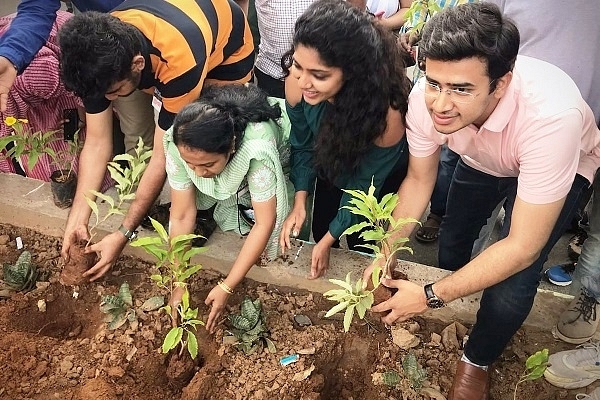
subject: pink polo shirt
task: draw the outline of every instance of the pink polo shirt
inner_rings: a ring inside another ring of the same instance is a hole
[[[546,204],[564,198],[570,190],[576,172],[592,182],[595,171],[600,165],[600,134],[591,109],[584,101],[576,85],[568,75],[558,68],[546,62],[525,56],[518,56],[513,74],[513,78],[506,92],[486,122],[478,129],[473,124],[447,136],[436,131],[426,106],[423,92],[416,85],[409,98],[409,110],[407,116],[407,136],[410,153],[416,157],[426,157],[434,153],[440,145],[447,143],[450,149],[459,154],[466,164],[482,172],[499,177],[518,177],[517,195],[524,201],[534,204]]]

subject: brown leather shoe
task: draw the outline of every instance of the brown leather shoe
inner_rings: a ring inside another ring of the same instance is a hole
[[[463,361],[459,361],[457,369],[452,386],[449,393],[448,400],[489,400],[489,372],[474,366]]]

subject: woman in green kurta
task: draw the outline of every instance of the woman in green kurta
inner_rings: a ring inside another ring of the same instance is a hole
[[[290,178],[295,188],[294,206],[283,227],[280,240],[283,251],[291,246],[290,237],[297,236],[306,218],[306,204],[308,195],[314,190],[312,233],[317,243],[312,253],[310,278],[316,278],[322,275],[329,266],[330,248],[339,245],[339,239],[345,229],[358,222],[358,217],[342,207],[351,199],[341,189],[355,189],[367,191],[372,179],[378,196],[396,191],[407,172],[408,158],[404,118],[408,108],[409,81],[404,72],[401,50],[397,45],[394,36],[367,14],[339,0],[323,0],[313,3],[296,22],[292,50],[283,60],[290,71],[285,83],[288,116],[292,124],[290,137],[291,151],[291,169]],[[346,237],[349,247],[354,250],[362,242],[357,234]]]
[[[233,230],[248,236],[226,279],[212,290],[207,297],[206,304],[212,307],[206,326],[207,330],[213,332],[231,291],[235,288],[262,254],[272,259],[276,256],[279,235],[283,220],[289,211],[286,181],[284,170],[289,160],[289,121],[283,109],[283,101],[271,98],[254,85],[227,85],[210,87],[204,90],[199,100],[183,108],[175,119],[173,127],[165,134],[164,141],[167,174],[171,188],[170,235],[174,236],[193,232],[197,209],[208,209],[214,205],[214,219],[223,231]],[[254,221],[241,214],[240,206],[254,209]]]

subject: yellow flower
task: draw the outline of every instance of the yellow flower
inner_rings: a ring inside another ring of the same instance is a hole
[[[16,122],[17,124],[17,119],[15,117],[9,116],[10,117],[6,117],[4,121],[7,126],[13,126]]]

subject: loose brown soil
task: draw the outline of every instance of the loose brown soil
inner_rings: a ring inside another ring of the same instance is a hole
[[[410,386],[409,379],[403,377],[401,361],[409,353],[393,343],[389,332],[377,321],[355,321],[349,333],[343,333],[341,321],[321,317],[332,305],[319,294],[245,281],[228,303],[229,312],[237,311],[244,294],[262,300],[272,338],[278,348],[274,355],[263,350],[249,356],[222,342],[228,328],[224,326],[213,336],[199,328],[200,362],[190,383],[181,390],[169,385],[166,377],[167,357],[161,353],[160,346],[171,325],[170,317],[159,311],[143,312],[140,307],[146,299],[163,293],[149,281],[150,265],[137,259],[122,257],[113,272],[99,282],[75,287],[62,286],[58,281],[60,239],[45,236],[29,230],[0,224],[0,262],[15,262],[19,253],[13,244],[16,236],[20,236],[41,270],[50,272],[49,282],[38,282],[38,288],[26,294],[17,294],[7,300],[0,300],[0,400],[99,400],[176,399],[191,400],[264,399],[301,400],[358,399],[429,399]],[[461,341],[454,335],[442,335],[445,326],[434,320],[417,318],[401,325],[420,339],[420,344],[412,350],[428,375],[426,385],[447,395],[461,351]],[[512,399],[512,392],[529,354],[547,346],[551,352],[572,348],[553,339],[549,333],[529,328],[520,330],[497,363],[492,366],[492,400]],[[121,283],[129,282],[139,323],[135,328],[127,324],[115,331],[106,330],[99,307],[101,295],[116,294]],[[541,380],[520,384],[517,399],[574,399],[577,392],[558,389]],[[220,278],[215,272],[202,271],[190,283],[191,301],[200,308],[200,313],[205,319],[209,310],[203,305],[205,297]],[[395,388],[378,384],[380,373],[396,370],[402,379]],[[279,364],[280,357],[296,353],[302,353],[298,362],[285,366]],[[312,326],[302,327],[293,321],[296,314],[307,315],[313,322]],[[47,305],[44,312],[39,308],[42,301]]]

